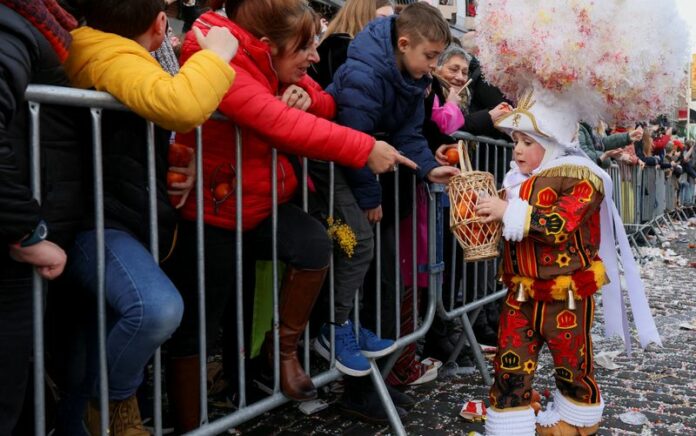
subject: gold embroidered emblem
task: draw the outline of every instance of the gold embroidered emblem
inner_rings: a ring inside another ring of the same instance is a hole
[[[557,328],[560,329],[569,329],[573,328],[577,326],[577,321],[575,313],[574,313],[567,309],[565,309],[556,316]]]
[[[560,268],[568,267],[570,263],[571,259],[566,253],[562,253],[557,256],[555,263],[556,262]]]
[[[501,357],[501,368],[507,370],[515,370],[520,369],[520,359],[519,355],[509,349],[508,351],[504,353]]]
[[[572,372],[568,369],[564,367],[556,367],[555,370],[557,377],[561,379],[570,383],[574,382],[573,381],[573,376]]]
[[[523,369],[527,374],[531,374],[535,371],[536,367],[536,362],[534,362],[534,361],[530,359],[526,361],[525,360]]]

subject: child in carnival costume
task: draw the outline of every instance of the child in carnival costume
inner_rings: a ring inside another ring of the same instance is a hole
[[[594,313],[594,293],[602,289],[606,336],[621,336],[629,353],[631,337],[622,295],[620,272],[623,272],[641,346],[661,342],[649,309],[642,282],[621,219],[612,200],[612,179],[580,150],[577,136],[579,120],[640,120],[670,108],[673,102],[664,97],[677,95],[682,77],[663,74],[682,71],[688,56],[683,26],[671,24],[665,34],[652,33],[645,45],[635,41],[635,32],[619,31],[610,24],[624,7],[632,11],[631,27],[642,21],[651,26],[679,21],[674,1],[666,1],[658,12],[645,0],[596,2],[576,0],[561,4],[540,0],[482,1],[479,8],[481,60],[487,80],[510,96],[518,96],[516,108],[496,122],[496,127],[512,136],[515,145],[511,167],[504,180],[506,200],[495,198],[479,199],[476,211],[486,221],[503,221],[504,250],[500,275],[509,290],[502,307],[495,368],[495,380],[490,392],[491,407],[487,411],[486,431],[487,435],[587,435],[597,433],[605,404],[594,376],[591,330]],[[540,349],[546,343],[552,355],[557,389],[546,411],[540,411],[534,402],[532,384]]]

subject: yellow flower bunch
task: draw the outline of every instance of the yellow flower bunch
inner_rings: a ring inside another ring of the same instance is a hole
[[[356,237],[350,226],[339,219],[335,219],[331,215],[327,219],[328,228],[327,230],[329,237],[337,242],[339,246],[348,258],[351,258],[354,252],[354,249],[357,243]]]

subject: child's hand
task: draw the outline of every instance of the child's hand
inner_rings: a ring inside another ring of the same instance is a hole
[[[222,27],[214,26],[208,31],[207,35],[203,35],[202,31],[198,28],[194,26],[193,31],[199,46],[203,49],[208,49],[214,52],[228,64],[236,54],[238,47],[238,40],[232,35],[228,29]]]
[[[444,184],[448,183],[450,178],[459,174],[461,172],[458,168],[450,166],[441,166],[433,169],[429,172],[427,176],[428,180],[434,183]]]
[[[477,204],[475,208],[475,213],[483,218],[482,222],[486,223],[494,221],[501,221],[507,208],[508,202],[495,196],[491,196],[489,197],[479,197]]]
[[[441,165],[445,166],[452,165],[449,161],[446,154],[449,149],[456,148],[458,144],[443,144],[436,150],[435,157],[436,161]]]
[[[289,107],[293,107],[300,110],[305,111],[312,105],[312,101],[309,95],[305,90],[298,86],[294,85],[290,85],[285,91],[281,97],[281,101],[285,102]]]
[[[374,208],[365,210],[366,216],[369,222],[373,224],[380,222],[383,216],[383,213],[381,205]]]

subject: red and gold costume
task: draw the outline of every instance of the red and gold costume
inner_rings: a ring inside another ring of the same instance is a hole
[[[490,399],[493,410],[499,412],[522,410],[530,406],[533,379],[540,350],[546,342],[553,357],[554,374],[559,394],[555,396],[556,408],[564,409],[562,415],[569,410],[569,416],[581,416],[585,410],[592,416],[595,408],[601,417],[602,402],[599,389],[593,375],[593,355],[590,331],[594,315],[594,300],[590,297],[607,282],[604,266],[598,254],[601,236],[600,227],[600,207],[605,195],[602,180],[587,167],[565,164],[550,168],[530,177],[520,185],[517,211],[527,210],[513,219],[519,223],[524,220],[523,236],[520,241],[506,240],[501,267],[501,278],[510,290],[503,304],[498,335],[498,349],[495,361],[495,382],[490,391]],[[572,309],[567,301],[570,293],[577,302]],[[578,418],[577,424],[595,424]],[[520,299],[520,284],[525,295]],[[551,421],[558,420],[558,414]]]
[[[600,242],[599,209],[604,196],[602,181],[588,168],[572,165],[564,165],[546,170],[526,180],[520,187],[520,199],[529,202],[525,223],[524,238],[519,242],[506,241],[501,267],[502,279],[508,288],[517,292],[520,282],[529,297],[541,301],[566,300],[570,288],[577,300],[593,294],[606,283],[606,277],[602,263],[598,256]]]

